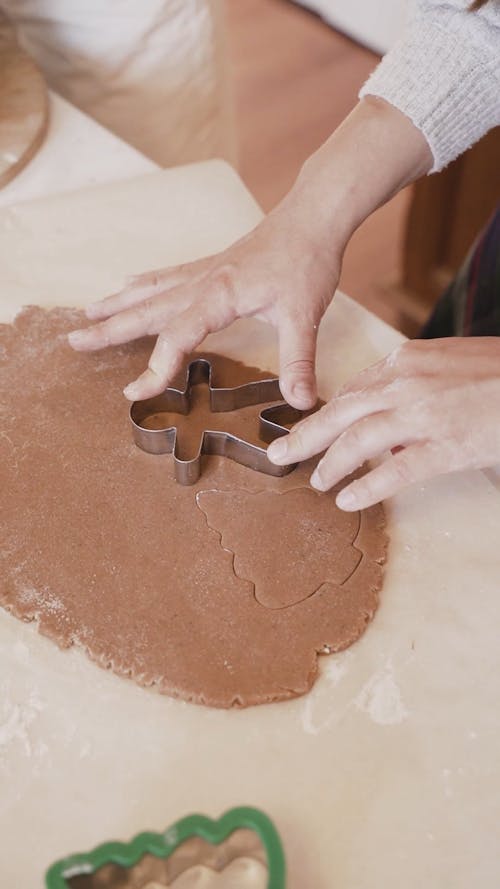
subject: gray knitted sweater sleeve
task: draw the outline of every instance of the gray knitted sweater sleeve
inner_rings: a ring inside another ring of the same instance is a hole
[[[440,170],[469,147],[489,130],[500,123],[500,0],[491,0],[477,12],[469,12],[467,0],[418,0],[405,33],[383,59],[360,91],[360,98],[369,95],[381,97],[402,111],[421,130],[428,142],[434,158],[433,172]]]

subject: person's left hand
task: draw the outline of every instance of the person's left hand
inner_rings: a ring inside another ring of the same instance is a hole
[[[362,477],[353,481],[338,494],[336,502],[340,508],[351,511],[362,509],[391,496],[407,485],[452,471],[484,468],[500,462],[500,337],[477,337],[410,341],[401,346],[383,360],[363,371],[317,412],[296,424],[288,436],[278,439],[268,447],[268,457],[278,465],[305,460],[326,450],[311,477],[311,485],[322,492],[328,490],[368,460],[387,455],[386,459]]]

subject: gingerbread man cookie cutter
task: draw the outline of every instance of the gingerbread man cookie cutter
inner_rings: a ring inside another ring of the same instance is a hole
[[[175,480],[183,485],[192,485],[200,478],[203,455],[223,456],[254,470],[277,477],[290,473],[298,464],[275,466],[267,457],[266,449],[228,432],[206,429],[202,433],[198,450],[192,459],[182,459],[178,454],[177,429],[175,425],[151,429],[144,425],[148,418],[159,413],[175,413],[186,415],[190,412],[192,387],[200,383],[208,383],[211,411],[215,413],[232,411],[254,405],[278,402],[262,409],[259,414],[259,437],[268,444],[275,439],[289,433],[287,425],[296,422],[302,417],[302,413],[283,401],[277,378],[259,380],[230,388],[220,388],[212,385],[212,365],[206,358],[196,358],[189,363],[186,373],[186,383],[183,390],[170,386],[161,394],[152,398],[134,402],[129,409],[133,438],[138,447],[150,454],[173,454]]]

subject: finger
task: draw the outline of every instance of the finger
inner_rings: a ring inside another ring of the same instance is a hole
[[[363,394],[345,395],[334,398],[319,410],[293,427],[289,434],[275,440],[267,450],[268,457],[274,463],[279,465],[302,461],[320,453],[328,447],[350,426],[364,417],[382,410],[386,407],[383,398],[383,393],[369,391]]]
[[[328,490],[368,460],[372,459],[393,448],[401,445],[405,446],[412,440],[407,426],[393,411],[385,411],[365,417],[351,425],[329,448],[318,464],[310,480],[311,486],[320,491]]]
[[[197,278],[207,270],[213,258],[209,257],[197,261],[160,270],[147,272],[130,278],[126,286],[120,291],[91,304],[85,309],[87,317],[91,320],[99,320],[107,318],[123,310],[136,305],[147,299]]]
[[[336,499],[337,505],[348,512],[366,508],[380,501],[385,500],[412,483],[420,482],[445,472],[449,469],[444,449],[434,443],[426,442],[411,445],[388,459],[361,478],[354,481],[341,491]]]
[[[197,302],[175,318],[159,336],[149,362],[147,370],[136,380],[125,388],[124,393],[129,400],[140,400],[155,396],[163,391],[180,368],[186,354],[194,350],[208,334],[230,324],[236,315],[229,305],[221,308],[216,301],[208,299],[201,304]]]
[[[160,287],[166,286],[171,287],[187,281],[206,273],[217,259],[221,259],[221,255],[209,255],[199,259],[166,267],[159,270],[150,271],[129,277],[129,286],[136,286],[140,287],[149,285],[154,286],[156,280]]]
[[[176,314],[184,311],[190,300],[190,288],[180,288],[161,297],[149,298],[138,304],[116,314],[106,320],[84,329],[71,332],[68,336],[69,343],[75,350],[98,350],[108,346],[122,344],[146,335],[156,333]]]
[[[318,326],[309,320],[284,318],[279,322],[280,374],[280,387],[284,397],[293,407],[304,410],[312,407],[317,402],[317,389],[315,373],[315,365],[317,334]]]
[[[116,293],[110,295],[103,299],[93,303],[86,307],[85,314],[89,320],[102,320],[110,317],[119,312],[136,305],[153,296],[165,289],[158,276],[151,274],[149,282],[139,283],[132,283]]]

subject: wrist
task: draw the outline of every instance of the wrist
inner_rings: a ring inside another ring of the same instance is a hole
[[[403,113],[382,99],[368,97],[362,100],[332,135],[304,164],[289,197],[305,209],[316,238],[325,244],[334,245],[342,253],[351,235],[370,213],[388,200],[402,188],[427,173],[432,168],[433,158],[424,136]]]

